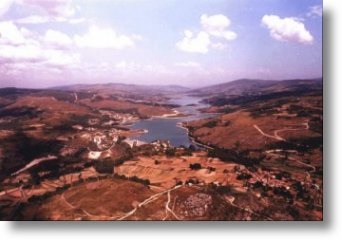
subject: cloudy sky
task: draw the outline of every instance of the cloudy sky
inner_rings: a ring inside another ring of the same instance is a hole
[[[45,87],[78,83],[96,83],[117,82],[141,84],[178,84],[186,86],[202,86],[244,78],[274,79],[311,78],[322,76],[322,0],[189,0],[0,0],[0,87]]]

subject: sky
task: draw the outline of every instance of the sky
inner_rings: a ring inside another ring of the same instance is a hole
[[[322,76],[322,0],[162,0],[0,0],[0,87],[15,87],[38,88],[82,83],[86,84],[116,82],[131,84],[166,85],[181,85],[191,87],[204,86],[243,78],[262,79],[298,79],[316,78]]]

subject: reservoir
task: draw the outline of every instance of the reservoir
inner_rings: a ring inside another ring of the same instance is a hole
[[[182,117],[174,117],[166,118],[156,117],[149,119],[139,121],[133,124],[131,128],[134,129],[144,129],[148,131],[148,132],[137,137],[134,137],[135,140],[146,142],[152,142],[156,140],[169,140],[172,146],[176,147],[183,146],[188,147],[191,145],[196,145],[189,137],[186,129],[179,127],[180,123],[183,122],[213,117],[215,114],[200,113],[199,109],[204,108],[209,106],[200,102],[201,98],[184,95],[176,95],[171,97],[169,103],[181,106],[174,109],[187,116]]]

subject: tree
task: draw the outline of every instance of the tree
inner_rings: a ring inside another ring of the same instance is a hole
[[[241,146],[241,142],[237,140],[234,144],[236,150],[239,151]]]
[[[175,156],[176,153],[176,149],[174,148],[168,148],[165,152],[165,153],[168,157]]]
[[[201,164],[197,163],[193,163],[195,164],[190,164],[189,166],[191,170],[200,170],[202,168]]]

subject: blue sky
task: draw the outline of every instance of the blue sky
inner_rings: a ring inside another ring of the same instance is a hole
[[[317,0],[194,0],[50,0],[0,0],[0,87],[14,86],[19,87],[43,87],[79,83],[94,83],[117,82],[141,84],[177,84],[195,87],[230,81],[241,78],[272,79],[313,78],[322,76],[322,1]]]

